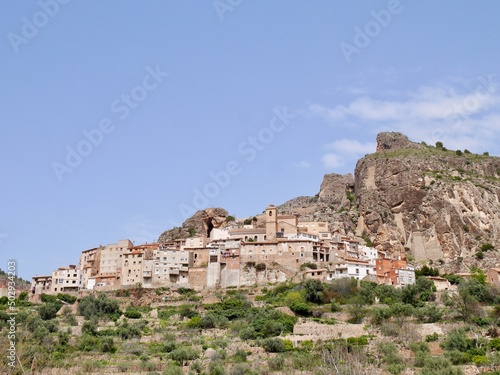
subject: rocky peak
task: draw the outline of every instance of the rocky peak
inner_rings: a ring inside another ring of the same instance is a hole
[[[376,151],[381,152],[389,150],[403,149],[412,148],[421,148],[422,146],[409,140],[409,138],[403,134],[398,132],[382,132],[377,135],[377,147]]]
[[[220,228],[225,226],[227,222],[228,212],[222,208],[209,208],[197,211],[194,215],[186,220],[182,225],[182,227],[167,230],[160,235],[158,242],[163,243],[179,238],[185,238],[191,236],[202,236],[209,237],[210,233],[213,228]]]

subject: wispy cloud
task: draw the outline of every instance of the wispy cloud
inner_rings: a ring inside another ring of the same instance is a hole
[[[353,162],[366,154],[374,152],[376,148],[376,142],[371,142],[363,143],[357,140],[351,139],[340,139],[329,144],[325,147],[331,152],[329,152],[322,156],[323,165],[327,168],[337,168]]]
[[[347,104],[330,107],[318,104],[309,105],[309,110],[312,115],[322,118],[327,122],[336,126],[349,126],[354,123],[362,126],[371,133],[376,133],[380,131],[401,131],[416,141],[434,142],[438,140],[445,142],[448,148],[476,148],[477,153],[488,147],[495,147],[500,139],[498,130],[500,123],[500,96],[497,92],[495,83],[492,76],[480,76],[474,81],[474,85],[467,90],[461,89],[448,85],[443,85],[435,87],[423,86],[413,91],[399,92],[392,92],[390,97],[362,96],[353,100]],[[343,143],[333,145],[343,152],[367,146],[343,139]],[[331,165],[336,164],[330,153],[323,163]],[[340,155],[338,151],[334,154]]]
[[[306,169],[311,167],[311,164],[308,162],[304,160],[301,161],[296,163],[293,163],[292,166],[298,168]]]

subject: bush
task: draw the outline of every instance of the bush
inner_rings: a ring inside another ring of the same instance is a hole
[[[308,302],[316,303],[318,304],[322,303],[324,295],[324,287],[321,281],[314,279],[310,279],[305,281],[302,285],[304,289],[305,293],[305,297]]]
[[[93,317],[102,318],[109,318],[114,320],[118,319],[121,314],[117,301],[109,298],[104,294],[100,294],[97,298],[93,295],[87,296],[79,300],[78,309],[78,314],[84,316],[87,321]]]
[[[439,336],[437,332],[432,333],[434,334],[426,335],[425,340],[427,342],[434,342],[438,340]]]
[[[113,338],[109,337],[105,337],[101,339],[100,344],[100,348],[101,352],[106,353],[115,353],[117,349],[114,342]]]
[[[342,308],[340,304],[338,303],[337,303],[336,299],[332,298],[330,302],[330,311],[333,312],[338,312],[342,311]]]
[[[55,297],[59,300],[65,302],[69,304],[74,304],[74,303],[77,299],[76,297],[68,294],[62,293],[60,293]]]
[[[446,351],[444,354],[447,359],[454,365],[461,365],[469,363],[471,360],[471,356],[467,353],[460,352],[460,351],[455,349],[450,351]]]
[[[296,301],[291,304],[290,307],[291,310],[298,315],[303,316],[309,316],[311,315],[311,311],[309,307],[306,303]]]
[[[490,250],[493,250],[495,246],[490,243],[486,243],[481,246],[481,250],[482,252],[486,252]]]
[[[300,269],[302,271],[303,271],[307,269],[311,269],[316,270],[317,268],[317,264],[315,263],[308,262],[301,264]]]
[[[41,305],[38,310],[39,315],[42,320],[48,320],[53,319],[57,316],[57,312],[58,312],[62,305],[60,302],[49,302]]]
[[[489,362],[485,355],[481,355],[483,356],[475,356],[472,358],[472,362],[478,367],[487,365]]]
[[[272,371],[279,371],[283,370],[285,364],[285,360],[283,356],[281,355],[277,355],[279,356],[269,358],[268,363],[269,369]]]
[[[285,344],[283,340],[278,338],[267,338],[269,339],[265,339],[262,343],[262,347],[266,350],[264,351],[272,353],[277,353],[284,352],[285,350]]]
[[[139,311],[135,310],[127,310],[124,314],[124,316],[130,319],[139,319],[143,316],[142,315]]]
[[[77,341],[77,346],[78,350],[86,352],[89,352],[95,350],[100,346],[100,342],[99,338],[92,336],[84,334],[84,335],[80,336],[78,340]]]
[[[90,320],[83,323],[82,328],[82,334],[88,334],[86,335],[96,336],[97,334],[98,322],[96,318],[94,318]]]
[[[246,362],[247,360],[247,355],[246,351],[242,350],[243,349],[238,349],[233,356],[233,358],[235,361],[236,362]]]
[[[190,348],[184,347],[173,350],[170,354],[170,358],[175,361],[178,361],[183,367],[187,361],[192,360],[199,358],[200,354],[196,351],[189,347]]]
[[[461,352],[466,352],[471,346],[471,341],[467,338],[465,330],[462,328],[454,328],[448,335],[445,339],[440,345],[443,349],[450,351],[453,350],[457,350]]]

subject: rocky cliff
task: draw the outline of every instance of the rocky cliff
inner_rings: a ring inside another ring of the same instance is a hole
[[[209,236],[212,229],[224,227],[227,223],[228,213],[224,208],[209,208],[207,209],[197,211],[192,217],[188,219],[179,227],[164,231],[159,237],[158,242],[161,243],[166,243],[176,239],[197,236]]]
[[[449,150],[412,142],[405,136],[399,133],[380,133],[377,138],[377,152],[358,160],[355,171],[355,191],[359,214],[356,234],[370,236],[378,249],[409,254],[417,260],[432,260],[451,270],[466,270],[484,256],[484,261],[494,265],[496,258],[494,252],[481,252],[481,247],[486,244],[500,245],[500,158]]]
[[[355,235],[373,242],[378,249],[392,255],[406,255],[420,262],[426,261],[437,265],[445,271],[467,271],[474,266],[486,268],[500,265],[500,260],[495,250],[483,251],[491,244],[500,250],[500,158],[474,154],[467,151],[450,151],[443,147],[436,147],[410,141],[404,134],[391,132],[378,134],[376,152],[359,160],[353,175],[326,174],[318,194],[313,197],[301,197],[293,199],[278,207],[280,212],[300,215],[300,221],[329,221],[332,233]]]

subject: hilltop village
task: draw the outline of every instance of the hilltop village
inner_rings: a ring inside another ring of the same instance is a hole
[[[408,264],[404,255],[392,260],[374,248],[363,245],[357,240],[346,236],[332,235],[326,222],[299,222],[298,217],[291,215],[280,215],[274,205],[269,205],[265,212],[265,228],[256,228],[253,224],[211,229],[203,236],[175,240],[168,243],[154,243],[135,246],[130,240],[121,240],[115,243],[82,251],[78,264],[59,268],[50,275],[32,277],[31,294],[77,293],[82,290],[106,291],[133,288],[185,287],[199,291],[204,289],[248,286],[282,282],[288,280],[300,281],[311,278],[326,281],[341,278],[352,278],[397,286],[404,286],[415,282],[414,266]]]

